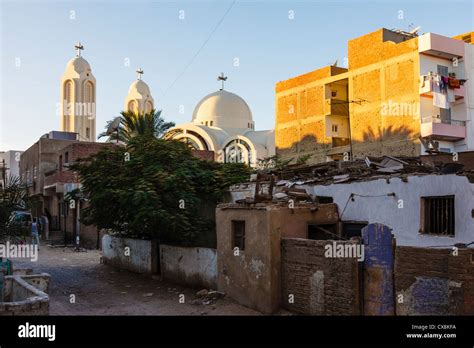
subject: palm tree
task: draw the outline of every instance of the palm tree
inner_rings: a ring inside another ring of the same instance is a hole
[[[136,136],[160,138],[165,134],[167,130],[174,126],[175,122],[166,122],[161,116],[161,110],[157,111],[154,109],[147,113],[136,113],[132,111],[122,111],[120,114],[120,124],[117,131],[110,134],[103,132],[97,136],[100,138],[108,135],[108,141],[111,142],[117,141],[127,143]],[[108,121],[106,127],[107,130],[113,121]]]

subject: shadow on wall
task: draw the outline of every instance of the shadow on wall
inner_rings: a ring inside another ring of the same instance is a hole
[[[415,132],[405,125],[397,126],[391,125],[385,128],[369,126],[365,132],[361,136],[362,140],[351,140],[355,158],[360,157],[371,156],[394,155],[417,156],[417,146],[419,142],[415,137]],[[332,138],[332,143],[325,140],[329,138],[320,139],[313,135],[305,135],[301,140],[293,142],[290,147],[277,147],[275,152],[285,159],[292,157],[297,158],[304,155],[311,154],[313,158],[308,162],[313,162],[326,161],[326,156],[333,155],[338,153],[342,154],[350,151],[350,146],[349,139],[343,138]]]

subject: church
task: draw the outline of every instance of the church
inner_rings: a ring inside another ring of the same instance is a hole
[[[197,103],[192,116],[191,122],[178,125],[172,128],[167,132],[166,137],[183,141],[190,145],[194,150],[210,153],[215,161],[227,163],[231,162],[244,163],[254,167],[258,160],[275,155],[275,145],[274,130],[256,130],[251,109],[243,98],[224,89],[224,83],[228,78],[221,74],[218,78],[221,83],[221,87],[218,91],[208,94]],[[66,70],[61,79],[61,131],[77,133],[79,141],[96,141],[96,119],[95,115],[96,95],[96,80],[92,73],[91,66],[81,55],[81,51],[85,48],[79,43],[75,47],[77,52],[76,57],[70,60],[67,64]],[[137,71],[137,79],[130,85],[127,96],[125,97],[123,110],[139,113],[148,112],[155,108],[154,100],[149,87],[142,79],[143,71],[140,67]]]

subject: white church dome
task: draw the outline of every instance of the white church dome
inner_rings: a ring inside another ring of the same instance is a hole
[[[76,57],[72,59],[67,63],[67,70],[71,69],[77,72],[77,73],[81,74],[85,72],[90,72],[91,70],[90,64],[83,58],[81,57]]]
[[[193,123],[198,124],[217,127],[225,129],[226,128],[253,129],[253,119],[251,111],[247,103],[239,96],[233,93],[228,92],[224,90],[220,90],[206,96],[199,102],[195,108],[192,119]]]
[[[135,80],[130,86],[129,91],[129,95],[137,95],[137,94],[145,97],[149,97],[151,93],[150,94],[150,89],[149,87],[144,81],[140,80]]]

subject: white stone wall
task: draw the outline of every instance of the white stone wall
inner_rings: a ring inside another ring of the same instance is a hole
[[[156,241],[145,240],[126,238],[121,238],[109,235],[104,235],[102,239],[102,258],[104,263],[112,265],[122,269],[126,269],[133,272],[152,274],[158,272],[158,245]]]
[[[392,178],[389,183],[384,179],[356,183],[312,186],[298,186],[306,189],[311,195],[326,196],[331,196],[338,206],[342,221],[353,220],[384,224],[392,228],[397,241],[397,245],[414,246],[422,247],[451,245],[457,243],[468,243],[474,241],[474,219],[470,213],[474,207],[474,184],[469,183],[467,177],[454,175],[442,175],[408,176],[408,182],[404,182],[399,178]],[[446,195],[455,195],[455,237],[450,237],[419,234],[421,214],[421,197],[430,196],[444,196]],[[355,197],[354,203],[348,199],[351,193],[373,197]],[[403,200],[403,208],[398,208],[399,200]],[[396,196],[381,196],[393,192]]]
[[[181,247],[165,245],[160,245],[160,268],[163,279],[182,284],[187,286],[211,289],[217,289],[217,256],[216,249],[193,247]]]

